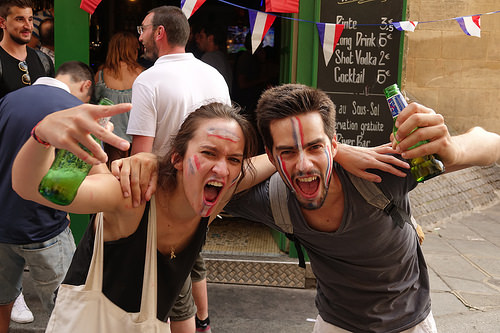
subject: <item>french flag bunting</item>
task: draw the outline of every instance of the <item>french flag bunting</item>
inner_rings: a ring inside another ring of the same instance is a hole
[[[418,21],[399,21],[401,22],[396,22],[392,23],[395,28],[400,31],[409,31],[414,32],[414,31],[418,24]]]
[[[188,19],[201,7],[206,0],[181,0],[181,8],[183,12]]]
[[[250,30],[252,34],[252,52],[253,54],[262,41],[264,37],[275,20],[276,16],[267,14],[263,12],[258,11],[249,9]]]
[[[335,48],[344,29],[344,25],[342,24],[321,23],[317,23],[317,26],[321,45],[322,45],[326,66],[327,66],[333,54]]]
[[[480,24],[480,15],[473,15],[475,16],[471,16],[456,18],[456,20],[465,34],[471,36],[480,37],[480,31],[481,33]]]
[[[299,0],[266,0],[265,4],[266,12],[292,13],[298,13],[299,11]]]
[[[80,8],[92,15],[97,7],[101,1],[102,0],[82,0],[80,6]]]

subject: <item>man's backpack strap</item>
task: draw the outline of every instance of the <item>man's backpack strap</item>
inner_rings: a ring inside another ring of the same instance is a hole
[[[275,223],[281,229],[287,234],[293,234],[293,228],[290,217],[288,207],[288,192],[287,188],[285,184],[277,171],[270,177],[269,190],[269,195],[271,207],[272,212]]]
[[[358,177],[350,173],[348,173],[349,178],[358,191],[369,204],[382,210],[387,213],[400,228],[404,227],[404,223],[408,223],[416,230],[420,243],[423,243],[424,235],[422,229],[417,223],[413,216],[411,216],[405,211],[396,205],[395,205],[393,201],[388,199],[377,184]]]
[[[293,227],[290,216],[288,206],[288,191],[287,187],[281,178],[278,171],[271,176],[269,186],[269,195],[272,213],[275,224],[283,231],[288,239],[293,242],[296,249],[299,261],[299,267],[305,268],[305,258],[299,240],[293,235]]]
[[[34,50],[37,55],[43,66],[44,70],[46,76],[50,76],[51,70],[51,60],[46,54],[41,51],[37,49],[34,49]]]

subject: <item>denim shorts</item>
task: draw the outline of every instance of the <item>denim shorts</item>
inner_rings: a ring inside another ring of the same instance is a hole
[[[68,227],[58,235],[44,242],[21,245],[0,243],[0,291],[0,305],[11,304],[22,291],[22,282],[24,267],[29,265],[29,274],[33,281],[35,289],[44,307],[50,311],[53,309],[55,292],[65,276],[71,262],[75,249],[75,243],[70,228]]]

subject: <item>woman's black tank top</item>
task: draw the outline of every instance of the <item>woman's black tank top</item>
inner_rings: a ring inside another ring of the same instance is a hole
[[[140,223],[136,231],[128,237],[104,243],[104,264],[103,291],[104,295],[119,307],[128,312],[139,312],[141,300],[145,259],[149,207],[148,203]],[[165,256],[157,251],[157,277],[158,291],[157,318],[166,322],[168,312],[173,306],[186,279],[192,270],[195,260],[205,241],[208,227],[208,218],[202,218],[192,241],[182,252],[176,253],[176,258],[170,259],[170,255]],[[63,283],[71,285],[83,285],[86,279],[92,255],[94,243],[94,234],[93,227],[95,219],[94,215],[76,250],[71,264]]]

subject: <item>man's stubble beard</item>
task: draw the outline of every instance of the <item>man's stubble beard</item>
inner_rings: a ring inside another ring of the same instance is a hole
[[[13,35],[9,33],[10,38],[16,43],[20,45],[27,45],[29,42],[29,40],[27,41],[16,36],[13,36]]]

